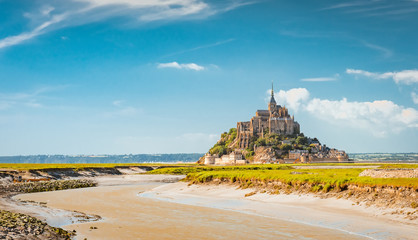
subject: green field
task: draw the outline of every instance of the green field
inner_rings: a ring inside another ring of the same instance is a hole
[[[276,165],[265,164],[267,165],[223,166],[225,167],[206,167],[170,168],[157,169],[150,172],[156,174],[187,174],[186,181],[193,183],[203,183],[212,181],[215,179],[232,183],[237,183],[244,187],[248,187],[260,184],[266,184],[269,182],[280,182],[290,186],[299,186],[303,184],[308,184],[312,185],[312,191],[317,191],[321,190],[326,191],[346,189],[348,185],[352,185],[374,187],[406,187],[418,190],[418,178],[382,178],[360,177],[359,174],[370,166],[374,166],[379,165],[379,168],[389,169],[396,168],[418,168],[418,164],[303,164],[294,165],[290,164]],[[337,165],[364,166],[364,168],[326,169],[294,169],[293,166],[307,166],[333,166]]]

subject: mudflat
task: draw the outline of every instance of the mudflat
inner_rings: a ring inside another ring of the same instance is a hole
[[[46,202],[48,207],[58,209],[81,212],[102,217],[100,221],[73,224],[61,226],[68,231],[77,230],[77,239],[201,239],[367,239],[371,237],[358,235],[334,229],[303,224],[260,215],[256,213],[240,212],[210,207],[192,205],[185,203],[178,203],[141,195],[148,191],[158,195],[153,189],[169,190],[171,185],[178,190],[179,184],[155,182],[139,182],[135,183],[131,181],[128,185],[124,184],[115,186],[101,186],[92,188],[25,194],[18,195],[14,198],[29,201]],[[167,195],[163,198],[176,197]],[[237,200],[236,204],[243,204]]]
[[[295,193],[287,194],[272,194],[256,192],[252,188],[240,189],[235,185],[223,184],[194,184],[190,185],[183,182],[178,182],[168,185],[163,185],[141,194],[141,196],[164,201],[229,210],[293,222],[332,229],[351,233],[350,239],[353,239],[353,235],[362,236],[372,239],[415,239],[418,234],[418,219],[410,219],[398,214],[393,214],[394,209],[381,207],[369,206],[347,199],[331,197],[332,198],[321,198],[320,195],[310,194],[299,194]]]

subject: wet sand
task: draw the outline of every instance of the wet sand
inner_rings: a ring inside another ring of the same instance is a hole
[[[62,226],[66,230],[77,230],[77,239],[202,239],[368,239],[366,237],[332,229],[308,225],[260,215],[256,212],[240,212],[216,208],[166,201],[167,197],[176,198],[175,194],[158,199],[151,196],[152,194],[161,195],[172,187],[177,188],[183,183],[167,184],[159,182],[130,182],[129,185],[107,186],[101,186],[93,188],[68,190],[52,192],[35,193],[18,195],[14,197],[23,200],[30,200],[38,202],[46,202],[48,207],[65,210],[82,212],[88,214],[101,216],[102,220],[94,222],[80,223]],[[237,201],[233,204],[246,204],[241,201]],[[89,229],[96,226],[98,229]],[[148,191],[151,195],[147,196]]]
[[[349,232],[353,234],[375,239],[417,239],[418,233],[418,219],[411,220],[391,214],[393,210],[359,205],[350,200],[344,199],[328,198],[322,199],[312,194],[306,194],[302,195],[294,194],[286,194],[272,195],[264,193],[259,193],[246,197],[245,195],[254,191],[253,189],[239,189],[235,186],[222,184],[218,185],[192,185],[182,182],[178,182],[170,185],[160,186],[142,194],[139,196],[170,202],[181,203],[196,206],[203,206],[245,213],[298,223],[302,223],[314,226],[318,226],[341,231]]]

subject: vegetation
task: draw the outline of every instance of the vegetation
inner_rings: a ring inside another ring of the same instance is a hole
[[[316,146],[311,144],[313,142],[319,142],[317,138],[312,139],[307,137],[305,137],[303,133],[296,135],[286,135],[274,133],[269,133],[268,127],[264,132],[263,136],[254,136],[249,139],[249,147],[242,152],[244,158],[251,161],[255,153],[255,148],[262,147],[266,147],[274,149],[276,153],[276,157],[282,158],[286,157],[289,150],[299,149],[311,151],[311,149]],[[219,155],[219,157],[230,153],[239,147],[239,142],[237,138],[237,128],[231,128],[228,132],[224,132],[221,136],[220,140],[209,150],[209,153]]]
[[[240,166],[209,166],[211,167],[203,166],[190,167],[170,168],[161,168],[157,169],[147,172],[147,174],[176,174],[183,175],[192,173],[212,171],[243,171],[266,170],[274,170],[291,169],[293,168],[289,165],[244,165]]]
[[[234,149],[236,143],[235,142],[237,135],[237,130],[236,128],[232,128],[228,131],[230,132],[225,132],[221,135],[221,139],[209,150],[210,154],[217,154],[220,156],[231,153]]]
[[[381,178],[361,177],[357,176],[365,169],[360,169],[320,169],[290,170],[262,170],[230,171],[206,171],[187,174],[187,180],[193,183],[202,183],[210,181],[214,179],[218,179],[222,181],[235,182],[249,184],[253,184],[261,182],[265,183],[271,181],[277,181],[292,186],[306,184],[310,184],[312,191],[324,189],[327,191],[334,189],[346,189],[350,185],[374,187],[406,187],[416,189],[418,189],[418,179],[413,179],[399,178],[395,179],[387,178]]]
[[[373,187],[406,187],[418,190],[418,179],[414,178],[381,178],[359,177],[360,173],[369,166],[374,164],[356,164],[365,168],[329,169],[295,169],[289,164],[278,165],[270,164],[265,165],[226,166],[218,167],[199,167],[159,169],[149,172],[156,174],[187,174],[186,181],[193,183],[203,183],[212,181],[215,179],[232,183],[237,183],[244,187],[253,186],[259,184],[265,184],[269,182],[278,182],[290,186],[299,186],[305,184],[310,185],[311,191],[320,191],[343,190],[350,185]],[[418,164],[381,164],[381,168],[402,168],[406,167],[413,168],[417,168]],[[337,164],[311,164],[314,165],[339,165]],[[353,166],[354,164],[338,164],[341,165],[349,165]]]
[[[24,193],[41,192],[52,191],[70,189],[80,188],[93,187],[97,185],[97,183],[91,180],[85,179],[74,179],[72,180],[63,180],[49,181],[31,182],[27,182],[15,183],[5,186],[0,186],[0,191],[5,192],[5,191],[12,192],[26,192]]]

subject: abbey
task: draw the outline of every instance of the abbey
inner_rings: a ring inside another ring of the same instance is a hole
[[[273,133],[288,135],[300,134],[300,126],[298,122],[294,121],[294,117],[288,114],[288,109],[284,106],[277,105],[274,96],[273,85],[272,85],[270,101],[268,105],[268,110],[257,110],[255,116],[250,119],[252,120],[245,122],[237,122],[237,137],[240,149],[248,148],[252,137],[254,136],[259,137],[264,137],[264,132]]]

